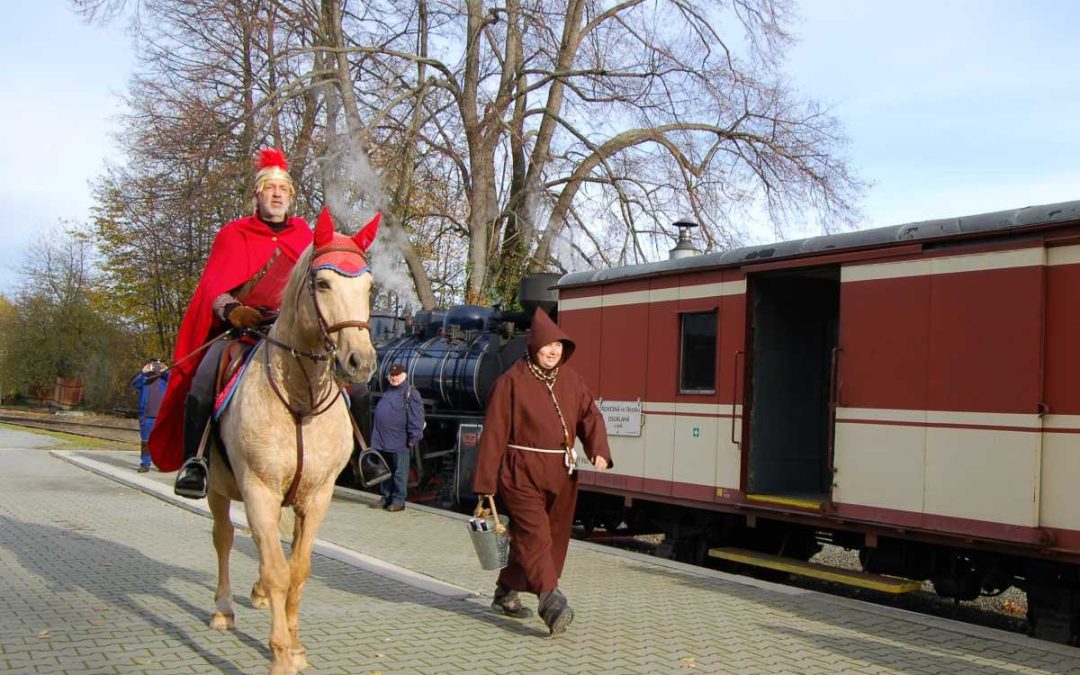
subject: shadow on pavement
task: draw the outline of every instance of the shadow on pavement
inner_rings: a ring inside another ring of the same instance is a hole
[[[210,665],[229,673],[246,672],[228,659],[209,651],[185,628],[143,606],[138,596],[152,595],[165,600],[207,625],[210,603],[205,610],[192,605],[187,599],[167,587],[169,580],[178,580],[206,589],[206,598],[211,599],[215,582],[205,574],[165,563],[146,556],[136,549],[101,538],[48,525],[24,522],[0,515],[0,545],[15,556],[24,569],[41,577],[53,592],[59,594],[80,590],[155,627],[163,628],[166,635],[181,641]],[[266,641],[238,630],[233,632],[239,641],[262,654],[269,661],[272,657]],[[20,541],[36,541],[33,553],[19,545]],[[41,555],[43,548],[63,555]],[[149,578],[154,580],[152,587],[147,585]],[[133,584],[130,589],[124,587],[128,583]],[[212,545],[208,554],[213,555]]]
[[[1062,659],[1047,649],[1047,665],[1030,663],[1031,649],[1038,649],[1037,642],[1013,656],[1000,641],[950,630],[930,623],[917,623],[903,618],[871,613],[872,607],[863,610],[856,606],[844,606],[839,601],[827,602],[821,594],[787,595],[723,580],[674,572],[658,567],[642,565],[636,568],[643,574],[664,577],[683,586],[766,608],[766,612],[745,619],[761,631],[771,633],[779,640],[792,639],[814,644],[818,648],[846,658],[853,658],[893,669],[939,669],[944,672],[1010,673],[1022,668],[1039,668],[1043,672],[1076,672],[1080,665],[1080,655],[1070,663],[1061,663]],[[1006,662],[1007,667],[973,663],[972,658]],[[813,624],[826,624],[840,631],[814,631],[807,627]],[[762,623],[761,614],[773,614],[778,617],[775,623]],[[803,619],[807,624],[798,627],[791,619]],[[911,623],[910,628],[898,627],[899,622]],[[729,620],[739,617],[724,617]]]

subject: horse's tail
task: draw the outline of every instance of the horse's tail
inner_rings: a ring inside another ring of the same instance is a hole
[[[295,532],[296,522],[295,513],[292,507],[282,507],[281,513],[278,524],[279,535],[282,540],[290,543],[295,541]]]

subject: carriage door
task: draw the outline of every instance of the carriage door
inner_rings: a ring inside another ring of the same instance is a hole
[[[750,274],[748,287],[750,332],[748,368],[749,429],[746,462],[746,487],[748,499],[778,502],[815,508],[828,498],[832,483],[829,466],[834,417],[830,405],[834,352],[838,342],[839,310],[839,267]]]

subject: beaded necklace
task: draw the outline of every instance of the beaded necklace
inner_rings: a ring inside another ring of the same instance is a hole
[[[547,371],[536,364],[527,353],[524,358],[531,373],[546,386],[560,421],[562,427],[564,440],[564,449],[569,455],[572,445],[569,438],[571,438],[560,406],[553,389],[559,370],[558,366]]]

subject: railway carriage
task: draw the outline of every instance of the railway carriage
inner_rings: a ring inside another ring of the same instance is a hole
[[[1080,201],[946,220],[931,221],[566,276],[559,281],[559,324],[578,341],[574,367],[582,372],[609,416],[615,471],[600,473],[583,466],[581,516],[612,524],[619,520],[663,526],[674,555],[700,563],[719,546],[739,546],[805,560],[825,541],[859,549],[865,570],[932,581],[940,594],[965,600],[1016,585],[1028,591],[1032,630],[1041,637],[1076,643],[1080,626],[1080,308]]]

